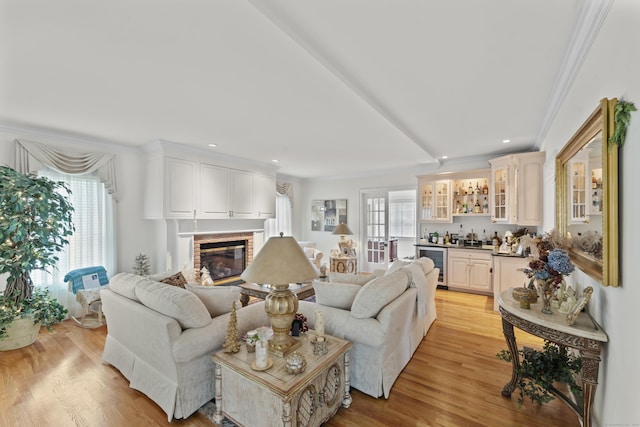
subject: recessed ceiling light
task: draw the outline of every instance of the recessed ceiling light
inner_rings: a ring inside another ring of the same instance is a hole
[[[213,147],[213,148],[217,147],[217,144],[208,144],[209,147]]]
[[[272,162],[275,163],[279,163],[279,161],[275,159],[273,159]]]
[[[448,156],[444,155],[440,158],[444,159],[448,159]]]
[[[505,143],[509,143],[512,141],[509,139],[505,139],[501,141],[503,142],[501,143],[507,144]]]

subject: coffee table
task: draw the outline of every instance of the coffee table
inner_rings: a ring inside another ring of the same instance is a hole
[[[314,355],[309,332],[298,338],[303,341],[296,351],[304,356],[307,363],[306,370],[296,375],[287,373],[283,358],[269,354],[272,365],[267,370],[259,371],[252,369],[251,363],[255,361],[255,353],[248,353],[244,344],[238,353],[225,354],[222,350],[212,356],[215,366],[216,408],[213,421],[219,425],[225,417],[239,426],[283,426],[318,427],[334,415],[342,404],[345,409],[351,405],[349,366],[350,342],[327,335],[328,351],[326,355]]]
[[[263,285],[252,283],[245,283],[238,286],[241,288],[241,293],[240,300],[243,306],[247,305],[251,296],[258,298],[263,299],[268,295],[271,289],[269,285]],[[301,284],[290,284],[290,290],[300,299],[304,299],[309,297],[315,295],[314,289],[312,283],[303,283]]]

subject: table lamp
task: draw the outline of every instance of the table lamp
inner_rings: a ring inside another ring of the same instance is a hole
[[[285,356],[301,344],[289,335],[292,323],[298,308],[298,299],[289,288],[290,283],[301,283],[318,277],[318,273],[305,255],[303,250],[294,238],[280,233],[280,237],[271,237],[240,276],[243,280],[260,284],[269,284],[271,288],[270,292],[265,299],[265,311],[269,317],[274,334],[273,338],[269,343],[269,351],[280,356]]]
[[[348,250],[351,246],[345,239],[345,235],[352,235],[353,233],[345,223],[340,223],[333,232],[334,235],[339,235],[340,237],[338,244],[340,251],[341,256],[349,255]]]

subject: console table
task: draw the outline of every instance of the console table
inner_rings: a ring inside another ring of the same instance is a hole
[[[597,386],[601,348],[602,344],[608,341],[607,335],[595,321],[586,313],[580,313],[571,327],[566,324],[566,314],[559,313],[556,308],[551,316],[541,312],[542,303],[532,304],[530,309],[520,308],[520,304],[511,297],[512,290],[508,289],[498,296],[499,311],[502,317],[503,332],[507,343],[508,349],[512,356],[512,378],[503,388],[502,395],[509,398],[518,384],[517,370],[520,366],[519,354],[514,333],[514,326],[524,331],[555,343],[559,345],[577,349],[582,357],[582,375],[583,403],[581,408],[574,404],[565,395],[559,396],[578,416],[582,421],[584,427],[591,427],[591,410]]]
[[[340,407],[348,408],[352,401],[350,390],[349,355],[351,346],[351,342],[325,334],[329,351],[324,355],[314,355],[312,345],[309,340],[310,336],[314,332],[310,331],[297,338],[302,344],[296,351],[305,357],[307,363],[306,370],[296,375],[287,373],[284,364],[284,359],[273,354],[268,354],[274,364],[264,371],[253,370],[250,365],[255,359],[255,353],[248,353],[244,344],[238,353],[228,354],[220,351],[212,356],[215,366],[216,408],[213,421],[219,425],[225,417],[240,426],[249,426],[318,427],[334,415]]]

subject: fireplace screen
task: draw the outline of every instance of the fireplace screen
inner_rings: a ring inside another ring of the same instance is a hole
[[[203,243],[200,247],[200,266],[208,269],[216,285],[225,284],[229,285],[243,283],[240,277],[246,266],[246,241],[242,240],[232,241],[209,243]]]

